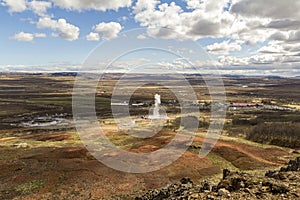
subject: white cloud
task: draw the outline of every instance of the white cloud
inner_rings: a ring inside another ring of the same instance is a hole
[[[219,1],[211,0],[200,1],[198,0],[184,0],[187,4],[188,10],[183,10],[180,6],[173,2],[169,4],[161,2],[157,0],[138,0],[133,8],[134,20],[144,27],[150,28],[148,34],[153,37],[167,38],[188,39],[190,38],[196,40],[207,37],[218,38],[229,38],[235,40],[242,40],[244,44],[250,45],[254,45],[265,42],[269,39],[277,39],[291,41],[300,41],[300,31],[298,32],[300,25],[300,1],[288,0],[288,2],[276,0],[268,0],[264,1],[258,0],[217,0]]]
[[[21,32],[16,34],[11,38],[14,40],[19,41],[30,42],[34,40],[34,35],[30,33]]]
[[[51,14],[47,14],[48,9],[53,6],[68,10],[79,11],[94,10],[98,11],[117,10],[120,8],[130,7],[133,2],[137,2],[133,5],[130,15],[120,14],[116,21],[123,22],[132,17],[140,26],[148,28],[147,33],[139,35],[137,39],[144,39],[150,36],[163,38],[190,39],[197,40],[203,38],[219,38],[220,43],[214,43],[206,47],[207,51],[212,54],[221,55],[218,60],[219,66],[225,65],[250,66],[261,66],[272,65],[276,66],[287,65],[299,66],[300,50],[300,1],[290,0],[283,1],[273,0],[183,0],[186,4],[186,8],[182,7],[185,3],[163,3],[166,1],[153,0],[40,0],[0,0],[2,6],[7,6],[10,13],[27,11],[31,11],[41,17],[36,24],[38,28],[45,28],[53,30],[48,34],[54,37],[60,37],[72,41],[78,39],[80,32],[79,28],[63,19],[54,20]],[[91,41],[98,41],[101,39],[111,39],[117,37],[123,27],[118,23],[114,22],[106,23],[102,22],[94,26],[89,34],[85,36],[86,40]],[[21,32],[10,38],[19,41],[34,41],[35,38],[42,38],[47,36],[41,33],[29,33]],[[241,50],[242,46],[246,48],[236,58],[232,52]]]
[[[300,17],[300,1],[296,0],[283,0],[285,1],[279,0],[241,0],[233,4],[231,11],[238,14],[243,16],[271,18],[274,19],[299,19]]]
[[[91,41],[99,41],[100,39],[100,37],[98,33],[90,32],[92,33],[88,33],[90,34],[86,36],[86,40]]]
[[[59,38],[60,37],[58,33],[53,33],[55,32],[51,33],[51,37],[55,38]]]
[[[3,6],[7,6],[9,7],[8,11],[11,13],[16,12],[22,12],[26,10],[26,1],[24,0],[3,0],[3,2],[1,3]]]
[[[11,13],[16,12],[22,12],[28,9],[32,10],[35,13],[40,16],[45,16],[47,9],[51,7],[53,2],[54,5],[59,7],[63,9],[80,11],[87,10],[95,10],[99,11],[114,10],[118,10],[119,8],[130,7],[133,1],[134,0],[43,0],[6,0],[2,0],[1,5],[9,7],[8,11]]]
[[[81,11],[84,10],[92,10],[105,11],[110,9],[117,10],[120,8],[127,7],[128,7],[132,4],[132,0],[52,0],[55,4],[56,5],[60,7],[65,9]]]
[[[42,33],[35,33],[34,36],[36,38],[45,38],[46,36],[46,34]]]
[[[219,54],[228,55],[230,52],[235,51],[240,51],[242,49],[241,45],[233,42],[234,43],[230,43],[229,41],[225,41],[220,43],[215,43],[206,47],[208,52],[212,54]]]
[[[294,31],[278,31],[271,35],[269,38],[271,40],[283,42],[300,42],[300,31],[296,30],[292,30]]]
[[[30,72],[37,73],[41,72],[42,73],[47,72],[45,73],[51,72],[49,73],[58,72],[76,72],[80,70],[82,66],[81,65],[69,64],[61,64],[57,63],[59,64],[47,65],[0,65],[0,71],[3,72]]]
[[[264,1],[258,0],[219,0],[221,1],[209,0],[202,1],[196,0],[184,0],[187,4],[188,10],[182,8],[174,2],[169,4],[154,0],[138,0],[136,4],[133,8],[134,19],[142,26],[148,28],[148,35],[161,38],[191,39],[196,40],[203,38],[224,38],[229,41],[219,43],[215,43],[206,47],[207,51],[212,54],[227,55],[230,56],[220,56],[216,65],[221,66],[254,67],[258,67],[258,71],[261,69],[283,66],[295,66],[300,63],[295,57],[300,57],[300,52],[299,48],[300,44],[300,12],[299,1],[288,0],[288,2],[275,0],[268,0]],[[241,51],[240,55],[236,57],[230,54],[235,51]],[[248,53],[245,48],[242,52],[242,46],[248,48]],[[266,43],[267,41],[269,45],[261,46]]]
[[[133,11],[135,14],[146,10],[154,10],[157,4],[161,3],[160,2],[159,0],[138,0],[135,5],[133,9]]]
[[[278,53],[276,54],[281,53],[285,53],[285,52],[282,46],[278,45],[274,45],[270,44],[271,45],[261,47],[258,51],[260,53],[270,54],[274,53],[274,54]]]
[[[129,17],[125,16],[123,16],[117,19],[119,20],[117,21],[121,22],[125,22],[129,20]]]
[[[232,35],[232,38],[244,41],[245,44],[250,45],[255,45],[258,43],[262,43],[268,39],[268,38],[275,32],[271,30],[257,29],[249,29],[244,31],[243,31]]]
[[[283,57],[279,55],[275,54],[264,54],[262,55],[254,55],[249,58],[249,62],[252,64],[269,64],[280,63],[282,61]]]
[[[95,32],[99,34],[105,39],[109,39],[116,38],[121,30],[122,30],[122,26],[118,23],[114,22],[111,22],[107,23],[101,22],[93,28]]]
[[[280,43],[280,44],[283,48],[284,50],[290,52],[292,54],[294,54],[296,52],[300,52],[300,43]]]
[[[80,30],[79,28],[69,23],[64,19],[58,19],[57,21],[52,19],[48,17],[43,17],[45,18],[40,18],[37,24],[37,27],[40,28],[47,28],[56,31],[60,32],[58,33],[59,37],[63,38],[67,40],[72,41],[77,40],[79,36]]]
[[[46,34],[42,33],[34,33],[36,34],[21,32],[16,34],[10,39],[12,39],[17,41],[30,42],[34,41],[35,38],[45,38],[46,36]]]
[[[289,36],[290,35],[286,32],[278,31],[276,32],[271,35],[270,36],[268,39],[278,41],[284,41],[288,40]]]
[[[300,21],[298,20],[281,19],[279,20],[274,20],[269,23],[266,27],[267,28],[271,28],[281,30],[295,30],[299,29],[300,25]]]
[[[249,58],[241,58],[233,56],[221,56],[219,57],[219,61],[222,65],[231,66],[245,66],[249,64]]]
[[[185,1],[187,4],[187,8],[192,9],[201,8],[203,4],[204,3],[198,0],[185,0]]]
[[[38,1],[34,0],[30,1],[26,0],[3,0],[3,2],[1,3],[3,6],[7,6],[9,7],[8,11],[11,13],[16,12],[22,12],[29,9],[30,10],[31,10],[35,13],[40,16],[44,16],[46,15],[47,9],[51,8],[52,4],[51,2],[45,1]]]
[[[245,25],[243,29],[232,35],[232,39],[237,39],[244,40],[246,44],[253,45],[259,43],[264,43],[268,40],[268,45],[260,47],[258,51],[252,53],[264,54],[257,57],[251,60],[260,63],[267,63],[270,61],[271,63],[279,65],[296,63],[294,58],[289,56],[299,53],[300,33],[299,29],[300,27],[300,2],[291,0],[284,1],[272,0],[261,1],[257,0],[236,0],[233,4],[231,11],[236,14],[240,20],[244,22]],[[279,62],[272,62],[275,60]]]
[[[29,8],[35,13],[40,16],[46,16],[47,9],[51,8],[52,7],[52,3],[51,2],[43,1],[38,1],[35,0],[31,1],[27,3]]]
[[[200,6],[192,6],[191,1],[189,7],[194,10],[184,12],[183,9],[174,2],[168,4],[166,3],[160,4],[160,2],[155,0],[138,0],[133,9],[133,13],[135,14],[135,21],[139,23],[142,26],[153,29],[148,32],[153,36],[165,38],[173,38],[186,39],[191,38],[195,40],[208,36],[215,37],[222,37],[230,34],[231,30],[230,26],[233,24],[234,16],[223,9],[226,7],[229,0],[215,1],[203,1]],[[169,31],[161,28],[169,28]]]
[[[282,65],[292,65],[296,64],[297,67],[300,62],[300,57],[299,57],[292,55],[287,55],[270,53],[268,54],[259,54],[248,57],[244,57],[226,56],[220,56],[219,58],[219,62],[224,66],[244,66],[245,68],[260,67],[264,66],[264,68],[273,69],[278,67],[284,69]]]
[[[300,31],[299,30],[297,31],[293,31],[291,32],[289,37],[289,41],[300,41]]]
[[[137,36],[137,40],[138,39],[142,40],[147,38],[148,37],[144,34],[141,34]]]

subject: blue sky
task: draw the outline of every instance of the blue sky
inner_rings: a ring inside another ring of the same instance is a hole
[[[162,39],[191,40],[201,45],[212,58],[208,63],[198,62],[200,66],[217,65],[224,73],[243,74],[247,73],[254,74],[264,74],[290,76],[299,75],[300,50],[300,5],[299,1],[288,0],[284,3],[278,0],[224,0],[217,1],[211,0],[191,0],[173,1],[143,0],[93,0],[89,1],[79,0],[0,0],[0,21],[2,25],[0,39],[0,71],[76,71],[91,51],[101,43],[117,39],[125,31],[137,28],[145,28],[147,33],[143,36]],[[174,32],[162,31],[164,27]]]
[[[51,65],[54,63],[68,63],[77,64],[82,63],[85,56],[101,41],[87,41],[85,37],[92,29],[93,26],[98,23],[103,22],[117,21],[121,19],[124,14],[128,14],[127,9],[120,9],[120,12],[110,11],[106,12],[86,11],[81,13],[63,10],[58,8],[50,9],[49,12],[54,13],[56,19],[65,18],[70,23],[80,27],[80,35],[77,41],[70,41],[60,38],[50,37],[52,30],[40,29],[29,21],[38,21],[39,17],[32,12],[12,13],[7,13],[7,8],[2,6],[0,9],[0,18],[2,26],[6,28],[1,31],[0,42],[1,42],[0,55],[1,65]],[[13,35],[20,32],[33,33],[33,32],[44,33],[49,36],[46,38],[39,38],[29,42],[12,40]],[[119,22],[126,28],[137,27],[132,19],[125,22],[123,21]]]

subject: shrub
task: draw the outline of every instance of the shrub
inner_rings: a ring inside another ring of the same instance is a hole
[[[252,141],[261,143],[293,148],[299,148],[300,146],[300,123],[277,122],[274,122],[270,123],[262,123],[257,125],[251,130],[249,134],[247,134],[247,139]]]

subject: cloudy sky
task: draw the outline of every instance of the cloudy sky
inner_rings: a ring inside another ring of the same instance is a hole
[[[171,1],[145,0],[15,0],[0,0],[0,20],[2,25],[0,39],[0,71],[77,71],[89,53],[101,42],[113,40],[119,37],[122,32],[141,27],[148,29],[146,37],[181,40],[193,40],[203,47],[210,55],[212,59],[206,66],[212,64],[217,66],[227,74],[257,74],[291,76],[300,76],[300,0],[193,0]],[[167,28],[174,31],[167,31],[163,28]],[[144,60],[141,56],[138,60]]]

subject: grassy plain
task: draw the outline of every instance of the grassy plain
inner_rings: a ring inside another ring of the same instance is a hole
[[[127,194],[138,193],[144,190],[161,187],[179,180],[183,177],[189,177],[198,181],[209,176],[219,176],[222,168],[226,167],[231,169],[259,173],[263,170],[277,168],[299,154],[299,147],[289,148],[253,142],[246,139],[248,134],[260,123],[300,123],[299,113],[300,97],[300,79],[286,78],[246,77],[224,77],[224,82],[228,103],[233,102],[262,102],[280,106],[288,106],[296,109],[289,111],[271,110],[247,108],[246,109],[228,110],[226,121],[221,138],[207,157],[201,159],[198,155],[205,136],[210,118],[209,106],[200,110],[200,125],[193,143],[182,157],[169,166],[152,173],[140,174],[130,174],[116,171],[100,163],[86,150],[79,137],[74,126],[72,116],[72,98],[73,86],[75,78],[71,76],[53,76],[49,74],[1,74],[0,87],[0,199],[102,199],[115,199]],[[152,138],[141,139],[130,136],[118,128],[112,115],[110,103],[113,89],[118,79],[118,75],[107,75],[106,79],[100,82],[96,95],[96,111],[99,122],[106,136],[115,144],[125,150],[139,153],[155,151],[169,143],[181,128],[176,121],[180,117],[180,106],[176,97],[168,88],[160,86],[154,83],[138,88],[133,94],[129,103],[145,103],[140,107],[130,107],[131,116],[142,127],[147,127],[149,122],[141,117],[149,115],[149,109],[154,104],[153,94],[160,94],[169,119],[160,132]],[[209,93],[201,77],[194,75],[186,76],[196,92],[199,101],[209,105],[210,101]],[[183,89],[179,79],[172,77],[178,86],[178,91]],[[51,124],[55,119],[57,123]],[[141,130],[136,128],[137,133]]]

